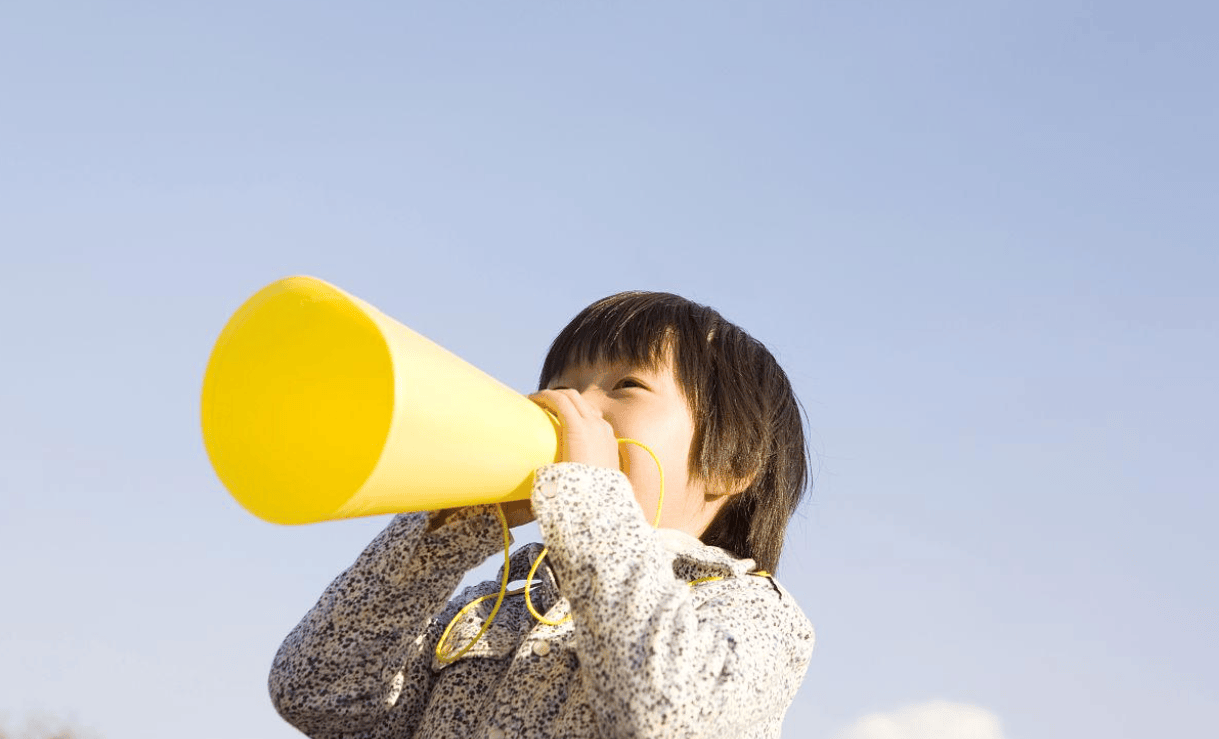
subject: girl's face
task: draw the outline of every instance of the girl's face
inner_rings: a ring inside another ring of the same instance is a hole
[[[689,480],[688,462],[695,426],[684,396],[676,380],[669,360],[657,370],[650,371],[619,363],[596,363],[568,367],[548,384],[547,389],[569,388],[575,391],[611,424],[616,437],[633,439],[649,446],[659,459],[664,471],[664,496],[660,527],[683,530],[696,537],[702,534],[727,496],[707,496],[703,483]],[[646,518],[651,523],[655,518],[660,488],[657,465],[646,452],[634,445],[620,444],[623,467]]]

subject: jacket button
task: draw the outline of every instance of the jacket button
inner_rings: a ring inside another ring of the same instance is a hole
[[[540,490],[545,497],[554,497],[558,491],[558,484],[552,481],[541,483]]]
[[[550,653],[550,646],[548,642],[542,641],[535,641],[532,646],[532,650],[536,656],[545,657]]]

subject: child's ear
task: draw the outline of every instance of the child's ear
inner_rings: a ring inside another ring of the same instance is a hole
[[[752,483],[752,478],[748,479],[731,478],[715,481],[707,487],[706,497],[708,501],[731,497],[740,494],[749,488]]]

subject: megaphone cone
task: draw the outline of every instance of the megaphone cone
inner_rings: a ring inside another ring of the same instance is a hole
[[[555,422],[536,404],[365,302],[317,278],[296,275],[273,282],[250,297],[229,320],[211,352],[202,389],[202,430],[206,450],[218,477],[238,502],[257,516],[274,523],[299,524],[341,518],[527,499],[535,468],[557,460],[558,438]]]

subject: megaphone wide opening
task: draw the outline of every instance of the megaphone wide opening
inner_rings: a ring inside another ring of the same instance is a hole
[[[221,480],[242,505],[260,517],[278,523],[303,523],[326,519],[357,492],[375,468],[384,448],[394,412],[394,373],[391,354],[376,323],[346,295],[321,280],[308,277],[291,277],[271,284],[250,298],[228,322],[209,359],[203,394],[203,427],[206,449]]]

